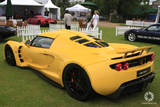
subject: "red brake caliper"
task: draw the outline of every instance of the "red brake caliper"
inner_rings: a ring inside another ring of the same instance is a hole
[[[75,79],[71,78],[71,82],[75,82]],[[74,83],[73,85],[74,89],[76,86]],[[75,76],[75,73],[74,72],[71,74]]]

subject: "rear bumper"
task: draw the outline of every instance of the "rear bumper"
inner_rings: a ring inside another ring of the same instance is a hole
[[[121,95],[135,91],[140,90],[144,90],[148,84],[149,83],[150,83],[154,80],[155,74],[156,73],[151,73],[147,75],[138,79],[133,80],[122,84],[118,90],[111,94],[107,96],[107,98],[116,99],[120,97]]]

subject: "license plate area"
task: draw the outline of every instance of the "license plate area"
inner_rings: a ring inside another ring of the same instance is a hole
[[[150,67],[139,71],[137,71],[137,77],[144,75],[150,72]]]

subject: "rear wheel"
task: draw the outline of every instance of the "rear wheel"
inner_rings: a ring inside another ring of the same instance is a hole
[[[6,45],[5,48],[5,55],[7,63],[12,66],[15,66],[16,64],[15,58],[12,50],[10,46],[8,45]]]
[[[93,93],[94,92],[91,85],[90,80],[85,70],[79,66],[75,64],[70,64],[72,65],[67,66],[63,74],[63,82],[66,89],[70,96],[74,98],[74,99],[81,100],[79,101],[85,100],[90,97]]]
[[[128,40],[132,42],[136,41],[137,37],[135,33],[132,32],[128,34]]]

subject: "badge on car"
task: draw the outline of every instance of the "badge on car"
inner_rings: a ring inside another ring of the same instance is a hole
[[[137,71],[137,77],[141,76],[150,72],[150,67],[139,71]]]

